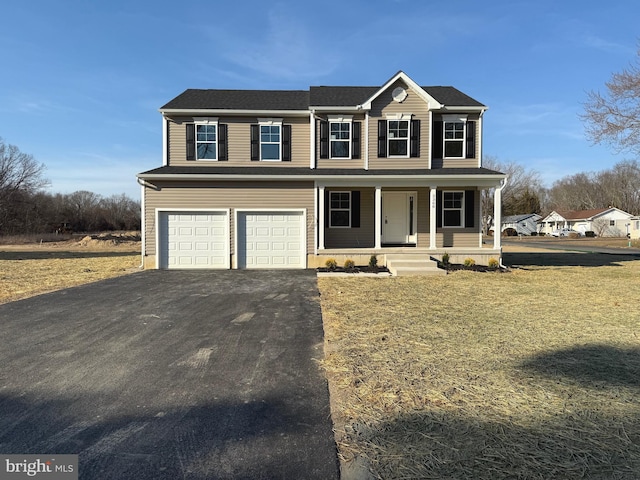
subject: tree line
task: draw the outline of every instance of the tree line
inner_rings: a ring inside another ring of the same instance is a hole
[[[81,190],[69,194],[49,193],[43,190],[49,184],[43,175],[45,168],[44,164],[38,163],[31,155],[21,152],[16,146],[8,145],[0,137],[0,235],[10,235],[40,233],[64,233],[115,230],[140,230],[140,203],[123,194],[105,197],[89,191]]]

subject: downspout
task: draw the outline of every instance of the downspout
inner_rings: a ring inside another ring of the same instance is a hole
[[[315,118],[316,120],[315,110],[311,109],[310,112],[310,169],[316,169],[316,160],[315,156],[316,148],[316,125]]]
[[[501,224],[502,220],[501,215],[501,206],[502,200],[501,198],[502,190],[506,187],[508,178],[506,176],[501,182],[499,187],[497,187],[494,193],[494,249],[500,248],[501,253],[502,252],[501,239]],[[505,268],[502,262],[502,254],[500,254],[499,264],[501,268]]]
[[[144,261],[146,250],[146,227],[145,196],[145,187],[150,185],[144,180],[138,177],[137,182],[141,187],[141,263],[139,269],[144,269]]]

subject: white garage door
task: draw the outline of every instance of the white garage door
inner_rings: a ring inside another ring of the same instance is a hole
[[[217,268],[224,269],[229,268],[229,253],[228,212],[160,212],[159,217],[159,268],[182,268],[187,269],[202,268],[206,269]]]
[[[306,268],[306,252],[305,217],[304,212],[288,211],[286,212],[238,212],[237,238],[238,248],[237,256],[238,260],[238,268],[256,269],[261,268],[284,268],[301,269]]]

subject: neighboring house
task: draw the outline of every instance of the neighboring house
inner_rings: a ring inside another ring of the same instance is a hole
[[[537,234],[538,222],[542,217],[537,214],[523,214],[517,215],[505,216],[502,221],[501,233],[509,229],[517,235],[530,235],[535,231]],[[490,231],[494,231],[494,227],[491,227]]]
[[[502,256],[499,235],[491,245],[482,247],[480,195],[482,189],[495,189],[493,217],[500,219],[501,192],[506,175],[482,167],[483,114],[488,107],[452,87],[422,87],[400,71],[380,87],[321,87],[292,91],[242,90],[187,90],[159,109],[163,117],[163,164],[158,168],[138,174],[142,190],[143,228],[143,263],[158,268],[309,268],[323,265],[327,258],[335,258],[341,263],[346,257],[365,264],[375,254],[382,265],[391,253],[398,255],[418,254],[425,258],[449,254],[452,261],[472,256],[478,263]]]
[[[577,211],[554,211],[540,221],[540,233],[549,235],[558,230],[564,228],[569,228],[583,234],[587,231],[593,231],[596,235],[613,237],[618,236],[624,236],[629,232],[630,222],[632,215],[616,208],[611,207],[607,208]]]
[[[634,216],[629,219],[629,238],[632,239],[640,239],[640,216]]]

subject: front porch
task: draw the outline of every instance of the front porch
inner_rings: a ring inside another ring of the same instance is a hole
[[[495,236],[490,245],[483,245],[482,226],[481,190],[494,187],[494,202],[493,219],[500,222],[501,182],[482,183],[476,178],[458,178],[454,181],[448,179],[437,185],[417,186],[401,182],[374,185],[368,184],[316,184],[316,201],[317,223],[314,255],[308,255],[308,267],[322,267],[328,258],[334,258],[340,266],[347,258],[359,265],[367,265],[371,256],[376,255],[379,265],[386,265],[390,257],[423,258],[441,260],[445,252],[452,263],[463,263],[466,258],[473,258],[477,264],[487,265],[491,258],[501,261],[501,236]]]
[[[368,265],[371,256],[375,255],[379,265],[387,265],[389,258],[403,257],[407,259],[433,259],[441,261],[444,254],[448,254],[450,263],[463,263],[468,258],[473,258],[476,263],[482,265],[488,265],[490,259],[496,259],[501,262],[502,248],[495,249],[493,244],[474,248],[444,248],[404,247],[358,248],[331,248],[319,249],[317,255],[308,255],[308,268],[324,267],[327,260],[331,258],[336,260],[338,265],[343,265],[346,260],[353,260],[356,265]]]

